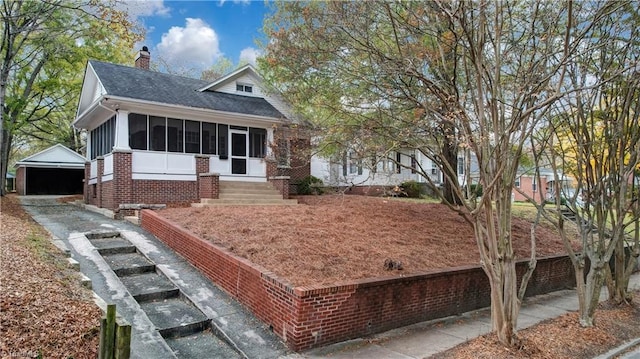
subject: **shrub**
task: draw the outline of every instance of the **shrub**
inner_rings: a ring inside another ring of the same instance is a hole
[[[478,184],[471,184],[469,188],[470,189],[470,193],[469,197],[472,198],[478,198],[482,196],[483,194],[483,190],[482,185]]]
[[[406,181],[401,184],[402,189],[403,189],[407,196],[407,197],[414,198],[420,198],[422,190],[422,188],[421,184],[415,181]]]
[[[297,185],[297,194],[303,195],[318,194],[318,195],[323,194],[323,185],[324,185],[322,180],[314,176],[307,176],[301,181]]]

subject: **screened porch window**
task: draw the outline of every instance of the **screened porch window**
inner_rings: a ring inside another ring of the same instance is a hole
[[[129,129],[129,145],[131,149],[147,150],[147,115],[132,113],[128,115]]]
[[[266,153],[266,129],[256,128],[249,128],[249,156],[255,158],[261,158],[265,157]]]
[[[149,116],[150,142],[150,150],[155,151],[166,151],[166,118],[162,117],[153,116]]]

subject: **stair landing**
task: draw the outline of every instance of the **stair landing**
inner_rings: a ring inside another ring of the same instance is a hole
[[[200,203],[192,203],[193,207],[230,206],[274,205],[298,205],[297,199],[283,199],[281,194],[270,182],[249,182],[227,181],[219,181],[219,199],[209,199],[203,198]]]

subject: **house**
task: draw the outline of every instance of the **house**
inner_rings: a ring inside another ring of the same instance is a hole
[[[16,189],[16,181],[15,174],[8,172],[7,172],[5,180],[5,188],[6,192],[14,192]]]
[[[17,162],[16,161],[15,190],[20,195],[58,195],[83,194],[83,187],[85,160],[83,156],[60,144],[57,144]]]
[[[345,150],[341,158],[329,158],[318,155],[311,156],[311,175],[321,179],[325,185],[347,189],[347,193],[371,195],[382,195],[389,192],[388,189],[406,182],[413,181],[423,184],[426,189],[429,182],[436,186],[442,186],[444,179],[442,172],[438,166],[430,159],[417,150],[409,149],[401,149],[396,151],[392,151],[385,154],[363,159],[358,157],[353,151]],[[457,177],[459,184],[464,185],[468,177],[466,173],[469,169],[473,175],[477,170],[476,158],[471,158],[471,168],[467,169],[467,157],[461,153],[457,162]],[[428,181],[422,173],[429,177]]]
[[[330,158],[314,155],[311,159],[311,175],[321,179],[325,185],[342,188],[346,188],[347,192],[353,194],[382,195],[391,187],[395,186],[408,181],[413,181],[426,184],[427,180],[419,174],[417,169],[422,168],[427,173],[434,184],[441,184],[443,179],[439,169],[433,165],[432,161],[424,156],[420,152],[406,149],[397,151],[381,156],[362,159],[358,157],[351,151],[345,151],[341,158]]]
[[[136,57],[134,67],[90,60],[87,65],[77,112],[73,125],[87,132],[87,144],[85,174],[85,202],[100,207],[116,210],[131,204],[184,204],[197,202],[204,198],[218,198],[220,182],[238,182],[249,183],[272,182],[286,199],[291,178],[285,166],[277,166],[287,161],[277,162],[269,145],[276,140],[276,134],[284,131],[291,122],[288,107],[276,96],[267,94],[263,89],[261,77],[250,64],[212,82],[156,72],[149,70],[150,53],[144,46]],[[304,168],[298,175],[305,176]]]
[[[539,173],[539,179],[534,168],[528,169],[520,168],[515,178],[514,189],[512,193],[514,201],[528,201],[527,197],[533,198],[538,203],[545,201],[555,201],[555,183],[556,179],[553,170],[541,167],[537,170]],[[571,198],[575,192],[572,186],[572,180],[561,173],[558,176],[560,183],[561,198]],[[519,191],[515,189],[517,187]]]

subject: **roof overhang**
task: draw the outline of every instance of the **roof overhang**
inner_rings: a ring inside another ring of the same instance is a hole
[[[115,96],[105,95],[95,102],[73,122],[73,127],[84,129],[90,129],[94,128],[110,116],[120,110],[132,112],[141,112],[147,114],[195,120],[203,120],[208,121],[213,120],[233,123],[244,122],[251,123],[280,124],[289,122],[287,119],[245,114],[177,105],[151,101],[134,99]]]
[[[255,77],[262,81],[262,78],[251,64],[247,64],[242,66],[228,74],[221,77],[217,79],[213,82],[202,88],[197,91],[201,92],[210,90],[212,91],[219,87],[225,83],[234,79],[238,77],[245,72],[249,73]]]
[[[49,168],[70,169],[84,169],[85,166],[84,163],[52,162],[47,162],[25,161],[17,162],[15,163],[14,168],[24,167],[39,168]]]

